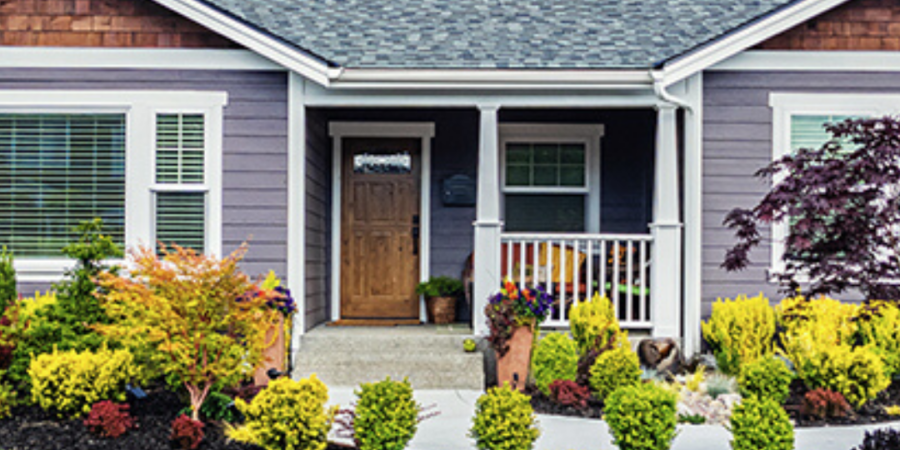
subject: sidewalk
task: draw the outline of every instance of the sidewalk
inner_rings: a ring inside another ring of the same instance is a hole
[[[415,395],[418,402],[425,406],[435,404],[440,415],[422,423],[410,446],[410,450],[474,450],[473,440],[467,437],[473,414],[475,401],[483,393],[479,391],[457,390],[416,390]],[[612,438],[604,422],[600,421],[556,416],[539,415],[540,438],[535,446],[535,450],[613,450]],[[835,427],[799,429],[795,431],[797,450],[850,450],[860,444],[865,430],[889,426],[900,426],[900,422],[875,426]],[[671,450],[730,450],[730,433],[721,426],[684,426],[679,428],[679,433],[674,442]],[[355,399],[351,388],[331,388],[329,392],[331,404],[347,406]]]

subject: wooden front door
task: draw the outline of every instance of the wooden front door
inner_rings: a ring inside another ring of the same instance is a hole
[[[341,200],[341,319],[406,322],[417,321],[419,317],[419,300],[414,289],[419,280],[420,166],[421,139],[374,138],[344,138],[342,145],[343,150]]]

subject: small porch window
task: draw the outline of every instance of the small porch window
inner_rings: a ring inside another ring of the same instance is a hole
[[[600,168],[599,147],[603,129],[600,125],[520,124],[504,124],[500,126],[504,228],[508,232],[599,232],[599,198]]]

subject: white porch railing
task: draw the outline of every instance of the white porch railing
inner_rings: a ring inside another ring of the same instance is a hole
[[[650,295],[650,260],[652,240],[651,234],[591,234],[501,233],[501,272],[503,279],[510,279],[522,287],[541,286],[556,299],[549,318],[543,325],[547,327],[568,327],[568,313],[571,307],[580,302],[593,297],[595,293],[606,296],[611,300],[622,327],[632,329],[652,329]]]

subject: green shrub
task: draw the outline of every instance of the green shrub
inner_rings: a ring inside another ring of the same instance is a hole
[[[788,398],[790,394],[790,384],[793,379],[793,373],[782,359],[774,356],[768,356],[744,365],[741,369],[741,374],[739,380],[741,394],[743,398],[754,396],[762,398],[770,398],[782,405]]]
[[[3,380],[5,375],[4,371],[0,371],[0,419],[11,417],[12,413],[12,408],[18,403],[16,393],[13,386]]]
[[[546,396],[550,396],[549,385],[557,380],[567,380],[574,381],[577,375],[578,357],[577,344],[564,333],[550,333],[541,339],[533,352],[532,361],[532,372],[536,385]]]
[[[620,450],[665,450],[669,448],[676,433],[677,418],[676,413],[676,394],[652,383],[621,387],[611,393],[607,399],[605,410],[606,414],[605,418],[614,437],[614,442]]]
[[[0,251],[0,317],[8,306],[17,299],[16,273],[13,264],[13,256],[4,245]]]
[[[731,444],[733,450],[794,450],[794,438],[793,427],[787,414],[780,404],[769,398],[750,397],[745,399],[735,407],[730,420],[730,427],[733,437]]]
[[[478,399],[476,405],[476,412],[470,432],[470,436],[476,440],[476,447],[480,450],[531,450],[540,433],[536,426],[536,420],[529,397],[505,385],[505,386],[492,388]]]
[[[232,439],[257,445],[268,450],[324,450],[327,446],[327,436],[336,412],[335,408],[326,409],[325,405],[328,400],[327,387],[313,375],[309,378],[297,381],[284,377],[273,381],[252,400],[249,404],[240,399],[235,399],[235,405],[245,417],[245,424],[237,428],[229,428],[226,433]]]
[[[812,363],[816,369],[807,371],[808,378],[804,380],[810,389],[821,388],[840,393],[855,407],[860,407],[866,402],[874,398],[881,392],[889,387],[891,382],[885,372],[884,361],[867,348],[863,347],[853,348],[841,345],[832,347],[817,354]]]
[[[458,297],[464,293],[464,287],[461,281],[451,277],[443,276],[432,277],[426,282],[419,283],[416,288],[416,294],[428,297]]]
[[[233,400],[231,397],[220,392],[211,391],[200,408],[200,416],[205,419],[217,421],[232,422],[238,421],[240,416],[235,409],[231,407]],[[184,415],[191,416],[191,407],[187,406],[183,410],[179,412],[179,415]]]
[[[623,387],[639,384],[642,374],[638,357],[630,347],[622,347],[612,350],[606,351],[598,357],[590,370],[589,384],[596,397],[601,400],[605,399],[616,390]]]
[[[569,319],[572,335],[578,345],[579,351],[583,354],[593,350],[598,352],[617,347],[627,342],[627,334],[621,329],[612,304],[608,298],[595,294],[591,301],[579,303],[570,310]]]
[[[773,353],[773,339],[776,328],[775,312],[770,306],[767,298],[761,294],[751,298],[741,295],[734,300],[720,299],[713,304],[712,313],[708,321],[702,323],[702,333],[714,353],[719,371],[732,376],[738,376],[742,365]]]
[[[893,377],[900,374],[900,308],[897,304],[892,302],[873,301],[867,303],[860,311],[856,319],[858,330],[859,339],[864,346],[866,346],[883,359],[888,377]]]
[[[359,450],[403,450],[414,436],[417,430],[420,407],[413,399],[413,389],[408,381],[393,381],[389,378],[380,382],[363,384],[356,394],[358,399],[355,410],[353,423],[354,437]]]
[[[55,348],[59,350],[96,351],[107,341],[91,327],[96,324],[108,323],[109,319],[103,311],[95,295],[97,287],[94,281],[101,272],[108,270],[103,261],[123,255],[110,236],[102,234],[102,221],[96,220],[81,223],[76,229],[80,236],[79,240],[62,248],[63,255],[76,261],[75,267],[66,272],[64,280],[54,285],[55,301],[33,310],[26,327],[13,331],[16,347],[13,353],[8,375],[19,391],[27,393],[30,388],[28,369],[33,356],[49,353]]]
[[[28,373],[32,381],[31,400],[43,409],[56,412],[58,416],[68,415],[76,417],[89,412],[93,404],[103,400],[125,401],[125,385],[137,374],[137,368],[133,362],[133,356],[126,350],[107,350],[104,345],[98,352],[56,351],[38,356],[31,362]]]

